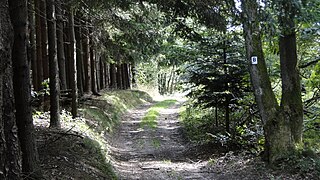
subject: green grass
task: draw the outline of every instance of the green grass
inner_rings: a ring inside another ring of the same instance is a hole
[[[81,114],[87,119],[89,119],[92,121],[87,121],[87,124],[91,127],[93,127],[94,131],[100,133],[104,131],[109,132],[107,133],[112,133],[115,128],[119,124],[121,116],[128,110],[136,107],[147,102],[151,102],[152,98],[146,93],[141,91],[118,90],[116,91],[108,91],[103,93],[99,99],[94,99],[86,103],[80,110]]]
[[[106,175],[108,179],[114,180],[118,179],[111,165],[107,160],[106,162],[105,154],[105,150],[102,148],[100,143],[96,141],[89,138],[84,138],[84,143],[85,147],[89,150],[91,154],[94,154],[91,159],[92,160],[95,162],[95,166],[99,169]]]
[[[160,114],[159,112],[161,109],[165,109],[173,105],[178,101],[176,100],[171,99],[167,100],[161,101],[157,103],[150,108],[148,110],[145,116],[143,117],[141,122],[140,125],[141,128],[150,127],[148,128],[155,129],[157,126],[157,119]]]
[[[108,153],[109,145],[105,138],[105,133],[112,133],[115,128],[117,127],[120,122],[121,116],[128,110],[143,104],[147,102],[151,102],[152,98],[146,93],[141,91],[119,90],[120,91],[102,92],[102,96],[98,98],[94,98],[84,102],[79,110],[80,117],[75,120],[71,118],[71,114],[67,112],[62,114],[62,120],[68,127],[72,127],[72,129],[85,137],[84,142],[85,146],[90,149],[92,155],[92,159],[97,163],[94,164],[110,178],[107,179],[117,179],[116,175],[115,175],[109,162],[110,161],[110,157]]]

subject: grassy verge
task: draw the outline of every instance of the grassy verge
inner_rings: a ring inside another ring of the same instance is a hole
[[[157,127],[157,117],[161,114],[158,112],[162,109],[165,109],[173,105],[178,101],[176,100],[170,99],[168,100],[160,101],[150,108],[148,110],[146,114],[142,119],[141,124],[140,122],[140,127],[143,128],[148,127],[153,129]]]
[[[79,117],[75,119],[72,119],[71,114],[67,111],[64,110],[61,115],[61,119],[62,129],[56,132],[45,132],[46,133],[57,133],[53,139],[59,139],[55,144],[51,143],[52,148],[48,149],[53,153],[48,154],[47,143],[50,143],[51,139],[43,140],[42,161],[45,163],[56,160],[55,156],[61,156],[58,154],[62,154],[69,159],[74,159],[78,162],[83,162],[84,167],[93,167],[88,169],[96,169],[107,177],[107,179],[117,179],[117,178],[110,164],[109,147],[105,137],[112,133],[120,121],[120,117],[129,109],[131,109],[146,102],[152,101],[152,99],[147,93],[139,91],[113,91],[111,92],[102,92],[100,97],[92,97],[81,104],[79,111]],[[75,162],[68,162],[64,164],[60,164],[61,169],[52,169],[52,171],[58,171],[65,175],[64,178],[67,179],[70,177],[78,178],[78,176],[73,176],[67,172],[68,167],[74,167],[76,174],[82,175],[88,179],[95,177],[90,170],[87,172],[81,169],[82,165],[74,166]],[[37,113],[34,117],[36,125],[40,128],[42,127],[48,127],[49,119],[49,113]],[[63,138],[59,138],[59,134],[72,134],[65,137],[64,143],[61,142]],[[53,174],[51,171],[46,174]],[[76,136],[71,135],[76,133]],[[47,131],[46,128],[43,131]]]

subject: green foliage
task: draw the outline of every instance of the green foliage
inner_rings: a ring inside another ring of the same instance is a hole
[[[129,109],[133,108],[146,102],[152,101],[152,99],[147,93],[140,91],[116,90],[118,91],[105,92],[102,97],[101,100],[97,101],[95,100],[86,102],[86,105],[80,110],[86,118],[92,119],[90,126],[95,127],[95,131],[100,132],[106,131],[109,132],[113,132],[114,128],[118,125],[121,115]]]
[[[253,153],[260,153],[263,149],[263,141],[264,143],[262,127],[259,120],[254,114],[248,116],[248,111],[252,111],[252,109],[247,109],[247,111],[244,109],[238,111],[231,116],[231,119],[234,119],[232,123],[233,125],[230,133],[226,131],[223,122],[224,122],[223,118],[224,114],[218,111],[216,114],[216,108],[205,108],[197,106],[194,106],[192,102],[188,102],[192,104],[186,104],[180,113],[180,118],[183,124],[187,137],[194,142],[199,143],[217,143],[230,149],[235,150],[245,149],[250,151]]]
[[[279,160],[275,167],[277,168],[286,169],[292,172],[293,173],[297,173],[301,175],[303,177],[305,176],[317,179],[318,178],[320,177],[320,157],[317,155],[312,151],[307,149],[308,150],[302,150],[298,151],[295,153],[287,156],[286,158]]]
[[[103,152],[104,150],[98,142],[89,138],[85,137],[83,141],[85,146],[89,151],[90,154],[92,154],[92,158],[95,162],[94,164],[106,175],[108,179],[110,179],[114,180],[118,179],[110,163],[111,162],[108,162],[105,156],[105,152]]]

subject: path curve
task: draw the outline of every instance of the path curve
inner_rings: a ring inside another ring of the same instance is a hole
[[[141,128],[140,123],[142,118],[145,114],[152,104],[147,104],[129,112],[124,116],[120,126],[111,143],[111,154],[113,158],[113,165],[120,179],[131,180],[151,180],[188,179],[192,180],[199,179],[216,179],[216,174],[213,173],[208,169],[206,161],[193,161],[185,155],[188,149],[188,145],[183,136],[180,124],[178,117],[179,113],[180,103],[176,103],[175,105],[160,111],[160,115],[157,119],[158,125],[156,129],[148,128]]]

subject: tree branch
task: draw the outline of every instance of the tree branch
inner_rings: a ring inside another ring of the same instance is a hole
[[[314,65],[320,61],[320,57],[319,57],[314,60],[305,64],[299,66],[299,68],[305,68],[309,66]]]

